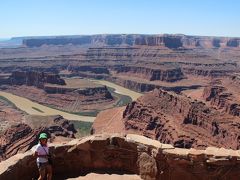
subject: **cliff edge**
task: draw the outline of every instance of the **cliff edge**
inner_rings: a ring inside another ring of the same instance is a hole
[[[183,179],[187,180],[194,179],[229,179],[236,180],[240,178],[240,151],[209,147],[204,150],[174,148],[173,145],[163,144],[158,141],[149,139],[143,136],[130,134],[125,135],[117,134],[101,134],[73,140],[65,144],[51,144],[51,149],[54,153],[54,179],[58,180],[72,178],[81,177],[89,173],[99,171],[107,173],[132,174],[139,175],[142,179],[147,180],[161,179],[168,180]],[[0,180],[16,180],[20,177],[26,180],[31,179],[37,176],[37,169],[34,157],[32,155],[33,151],[31,150],[23,154],[18,154],[5,161],[0,163]]]

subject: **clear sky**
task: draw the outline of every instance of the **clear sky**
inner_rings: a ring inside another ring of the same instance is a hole
[[[148,34],[177,33],[193,35],[235,36],[240,37],[240,0],[0,0],[0,38],[19,36],[60,35],[98,34],[112,34],[123,33]]]

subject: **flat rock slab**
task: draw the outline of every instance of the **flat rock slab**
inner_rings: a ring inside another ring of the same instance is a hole
[[[74,178],[66,179],[69,180],[90,180],[97,179],[101,180],[99,179],[110,180],[143,180],[137,175],[129,175],[125,174],[121,175],[117,174],[100,174],[94,173],[90,173],[85,176]]]

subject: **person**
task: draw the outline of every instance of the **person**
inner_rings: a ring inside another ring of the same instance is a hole
[[[39,172],[39,176],[38,180],[44,180],[46,173],[47,175],[47,180],[51,180],[52,178],[52,166],[49,161],[49,149],[47,145],[47,139],[48,141],[47,134],[45,133],[41,133],[39,137],[39,143],[36,147],[36,149],[34,155],[37,159],[37,164]]]

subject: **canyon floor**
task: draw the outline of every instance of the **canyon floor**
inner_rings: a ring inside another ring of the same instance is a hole
[[[5,157],[9,157],[15,153],[7,153],[13,149],[12,144],[24,142],[24,147],[22,151],[29,149],[34,143],[29,146],[25,142],[36,134],[43,129],[50,131],[56,141],[62,141],[66,138],[82,137],[90,134],[105,133],[135,133],[181,148],[189,148],[204,149],[209,146],[229,148],[236,150],[240,148],[240,136],[239,132],[240,126],[240,92],[239,88],[240,82],[240,44],[239,38],[191,36],[183,35],[103,35],[81,36],[73,38],[67,37],[52,37],[40,39],[36,37],[23,39],[21,46],[10,48],[0,48],[0,95],[1,133],[6,135],[4,140],[11,137],[15,139],[14,132],[7,131],[10,127],[23,136],[17,136],[18,142],[13,141],[0,145],[5,153]],[[46,117],[46,124],[42,123],[38,126],[36,121],[28,121],[29,115],[44,123]]]

